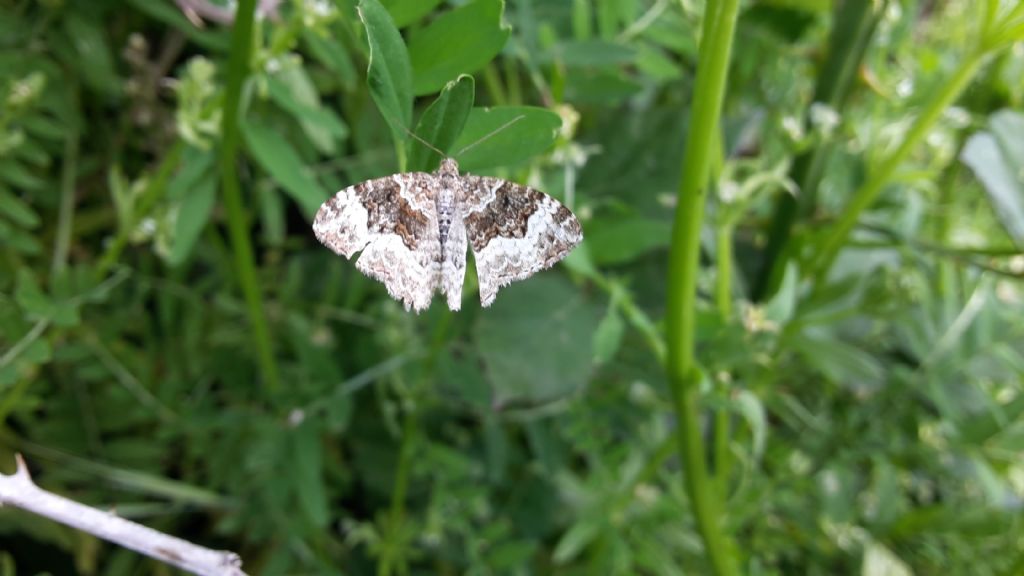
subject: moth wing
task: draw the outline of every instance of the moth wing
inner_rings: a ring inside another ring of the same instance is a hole
[[[320,207],[313,223],[313,230],[318,240],[335,252],[348,258],[362,249],[356,267],[365,274],[384,283],[390,295],[418,312],[428,307],[440,277],[441,263],[441,249],[436,208],[429,191],[434,177],[425,173],[405,173],[363,182],[341,190]]]
[[[464,204],[464,221],[468,242],[474,253],[478,277],[481,303],[486,307],[494,301],[499,289],[515,281],[524,279],[543,269],[550,267],[565,257],[583,238],[580,223],[570,210],[553,198],[533,188],[497,178],[470,176],[463,176],[468,192]]]

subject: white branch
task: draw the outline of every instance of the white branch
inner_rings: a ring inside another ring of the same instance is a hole
[[[233,23],[235,16],[235,5],[223,6],[213,4],[207,0],[175,0],[178,6],[194,25],[202,27],[203,19],[223,25],[229,25]],[[276,16],[277,9],[282,0],[260,0],[256,8],[256,13],[258,17]]]
[[[112,513],[95,509],[39,488],[32,480],[22,457],[19,453],[16,457],[17,469],[13,475],[0,475],[0,505],[14,506],[83,531],[190,572],[205,576],[245,576],[238,555],[231,552],[211,550],[160,532],[117,516]]]

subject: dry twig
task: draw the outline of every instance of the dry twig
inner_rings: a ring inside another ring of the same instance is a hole
[[[157,531],[107,512],[90,507],[39,488],[32,480],[22,457],[17,454],[17,470],[11,475],[0,474],[0,505],[10,505],[78,529],[192,573],[204,576],[244,576],[239,556],[232,552],[211,550]]]

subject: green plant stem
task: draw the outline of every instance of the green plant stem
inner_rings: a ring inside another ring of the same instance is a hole
[[[731,414],[727,406],[723,405],[716,409],[714,419],[714,475],[719,492],[719,497],[722,502],[727,501],[731,469],[730,437],[731,433]]]
[[[269,333],[264,313],[246,215],[244,211],[236,163],[239,138],[238,129],[242,86],[248,74],[253,35],[255,0],[239,0],[232,33],[232,41],[228,67],[228,75],[222,119],[222,139],[220,151],[220,165],[223,193],[233,254],[254,337],[264,383],[272,392],[278,388],[277,370]]]
[[[733,265],[732,226],[725,224],[719,224],[716,231],[716,285],[715,294],[717,309],[723,320],[727,321],[732,315],[731,273]]]
[[[718,129],[738,8],[738,0],[708,1],[705,11],[694,98],[672,235],[670,256],[667,313],[667,373],[673,396],[678,420],[677,431],[678,449],[685,466],[685,485],[710,564],[717,575],[738,574],[734,548],[724,531],[719,494],[709,479],[700,427],[699,388],[700,372],[695,362],[695,334],[696,284],[699,260],[700,238],[712,149]]]
[[[495,64],[492,62],[485,67],[482,72],[483,82],[492,101],[495,105],[506,105],[508,101],[505,92],[500,75]]]
[[[963,62],[949,81],[944,84],[922,113],[916,120],[898,148],[889,155],[854,195],[824,243],[814,263],[815,281],[820,284],[824,279],[839,252],[863,211],[873,203],[891,180],[897,168],[924,137],[946,109],[953,104],[978,71],[985,58],[986,52],[975,51]]]
[[[417,423],[417,415],[413,409],[406,414],[403,427],[394,487],[392,493],[390,507],[390,521],[388,525],[390,532],[386,537],[392,544],[382,556],[378,568],[378,575],[383,576],[391,576],[393,559],[391,552],[405,544],[402,532],[405,517],[405,502],[408,486],[412,458],[413,440],[416,433]]]
[[[932,240],[937,246],[945,246],[949,237],[951,228],[954,190],[960,170],[960,162],[954,160],[945,168],[938,182],[940,196],[935,217]],[[940,296],[950,314],[954,304],[958,299],[953,293],[954,280],[956,275],[955,263],[947,261],[939,261],[934,277],[936,291]],[[959,158],[966,140],[963,134],[960,134],[956,153],[953,158]]]
[[[61,181],[61,197],[53,258],[51,265],[52,273],[58,273],[66,267],[70,248],[75,208],[75,201],[78,161],[80,146],[80,135],[77,121],[66,127],[64,157]],[[73,80],[69,83],[73,101],[77,103],[77,85]]]
[[[405,514],[405,504],[411,471],[411,466],[418,425],[417,401],[413,401],[413,405],[406,413],[402,431],[395,480],[391,497],[389,532],[386,538],[390,545],[382,556],[378,568],[378,575],[389,576],[392,571],[392,563],[395,558],[399,559],[397,571],[404,574],[408,572],[400,553],[392,555],[395,550],[399,550],[406,545],[404,530]],[[444,349],[453,314],[444,313],[434,326],[428,354],[422,365],[417,384],[412,395],[417,398],[422,397],[424,390],[428,388],[435,374],[437,361]]]

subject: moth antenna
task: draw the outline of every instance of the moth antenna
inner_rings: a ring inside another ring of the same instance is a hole
[[[465,147],[454,155],[456,158],[471,149],[497,134],[521,119],[525,118],[525,115],[519,115],[481,138]]]
[[[410,136],[421,143],[442,156],[442,158],[448,158],[449,156],[444,152],[434,146],[404,126],[402,126],[403,130]]]

